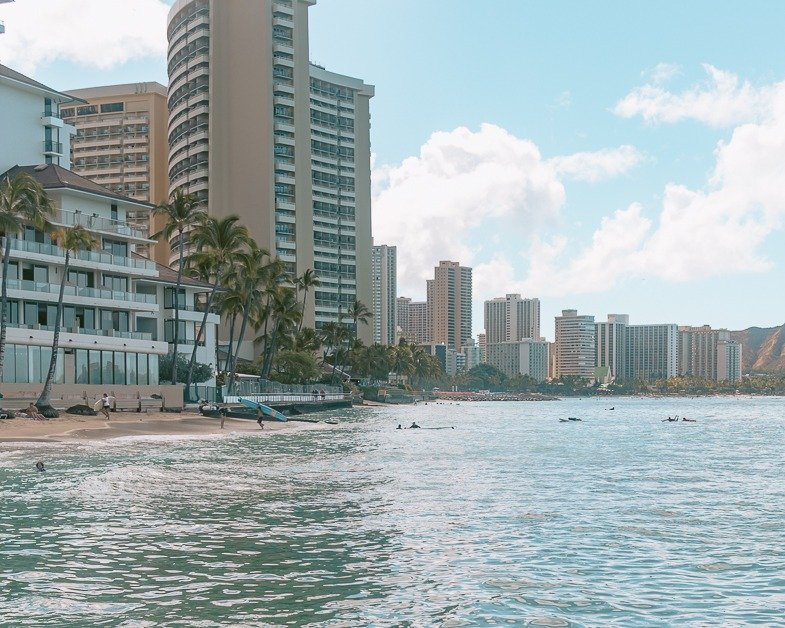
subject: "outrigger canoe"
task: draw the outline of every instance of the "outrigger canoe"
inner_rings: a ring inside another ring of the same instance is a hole
[[[239,402],[244,406],[254,411],[259,410],[266,416],[281,422],[286,422],[288,421],[287,417],[280,412],[264,404],[240,397]]]

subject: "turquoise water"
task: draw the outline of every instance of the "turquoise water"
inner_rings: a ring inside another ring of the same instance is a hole
[[[266,436],[232,435],[215,439],[129,439],[81,445],[0,445],[0,625],[63,626],[444,625],[641,626],[783,624],[785,613],[785,481],[782,474],[785,438],[785,399],[657,399],[573,400],[545,403],[433,404],[418,407],[361,409],[334,415],[342,420],[339,428]],[[662,424],[661,419],[676,412],[699,420],[696,424]],[[394,430],[413,421],[429,427],[456,425],[456,430]],[[33,465],[42,456],[49,472],[36,474]],[[583,423],[558,423],[566,416],[582,417]]]

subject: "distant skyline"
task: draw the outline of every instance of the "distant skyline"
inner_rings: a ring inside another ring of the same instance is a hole
[[[640,4],[500,0],[494,3],[398,0],[321,0],[311,10],[311,60],[337,72],[354,75],[377,87],[372,104],[374,167],[374,235],[377,244],[398,245],[399,295],[425,300],[425,282],[441,259],[474,267],[474,332],[482,331],[482,301],[512,292],[542,299],[543,334],[553,339],[553,316],[573,307],[602,321],[609,312],[630,314],[631,323],[671,323],[740,329],[751,325],[772,326],[785,323],[785,237],[785,191],[781,164],[785,162],[785,59],[780,50],[785,4],[761,1],[725,7],[705,0]],[[60,90],[153,79],[165,83],[165,21],[169,3],[161,0],[21,0],[0,6],[7,33],[0,36],[0,61]]]

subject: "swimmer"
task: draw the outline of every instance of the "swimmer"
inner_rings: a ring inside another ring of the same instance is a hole
[[[420,428],[420,426],[415,423],[417,422],[413,422],[409,429],[413,429]]]
[[[403,429],[401,424],[398,424],[397,428],[395,429],[399,430]]]
[[[46,471],[43,461],[38,461],[35,466],[38,472],[44,472]]]

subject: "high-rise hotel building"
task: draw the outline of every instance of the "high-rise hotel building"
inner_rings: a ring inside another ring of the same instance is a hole
[[[594,376],[596,344],[594,315],[578,315],[577,310],[563,310],[561,316],[555,317],[555,377],[574,376],[592,380]]]
[[[522,298],[520,294],[507,294],[506,296],[484,301],[484,321],[486,336],[488,344],[504,342],[515,342],[525,339],[540,340],[540,302],[538,298]]]
[[[278,255],[293,275],[312,268],[322,281],[305,313],[305,323],[317,327],[340,318],[355,299],[371,305],[370,99],[375,89],[361,80],[330,72],[309,62],[308,10],[317,0],[176,0],[169,13],[168,32],[170,187],[197,194],[207,205],[210,215],[238,214],[259,245]],[[358,335],[366,342],[371,342],[372,327],[361,324]],[[173,255],[180,243],[173,242]]]
[[[458,352],[472,336],[472,268],[461,266],[459,262],[443,261],[434,270],[434,280],[427,280],[427,308],[431,326],[431,343],[444,344]]]

